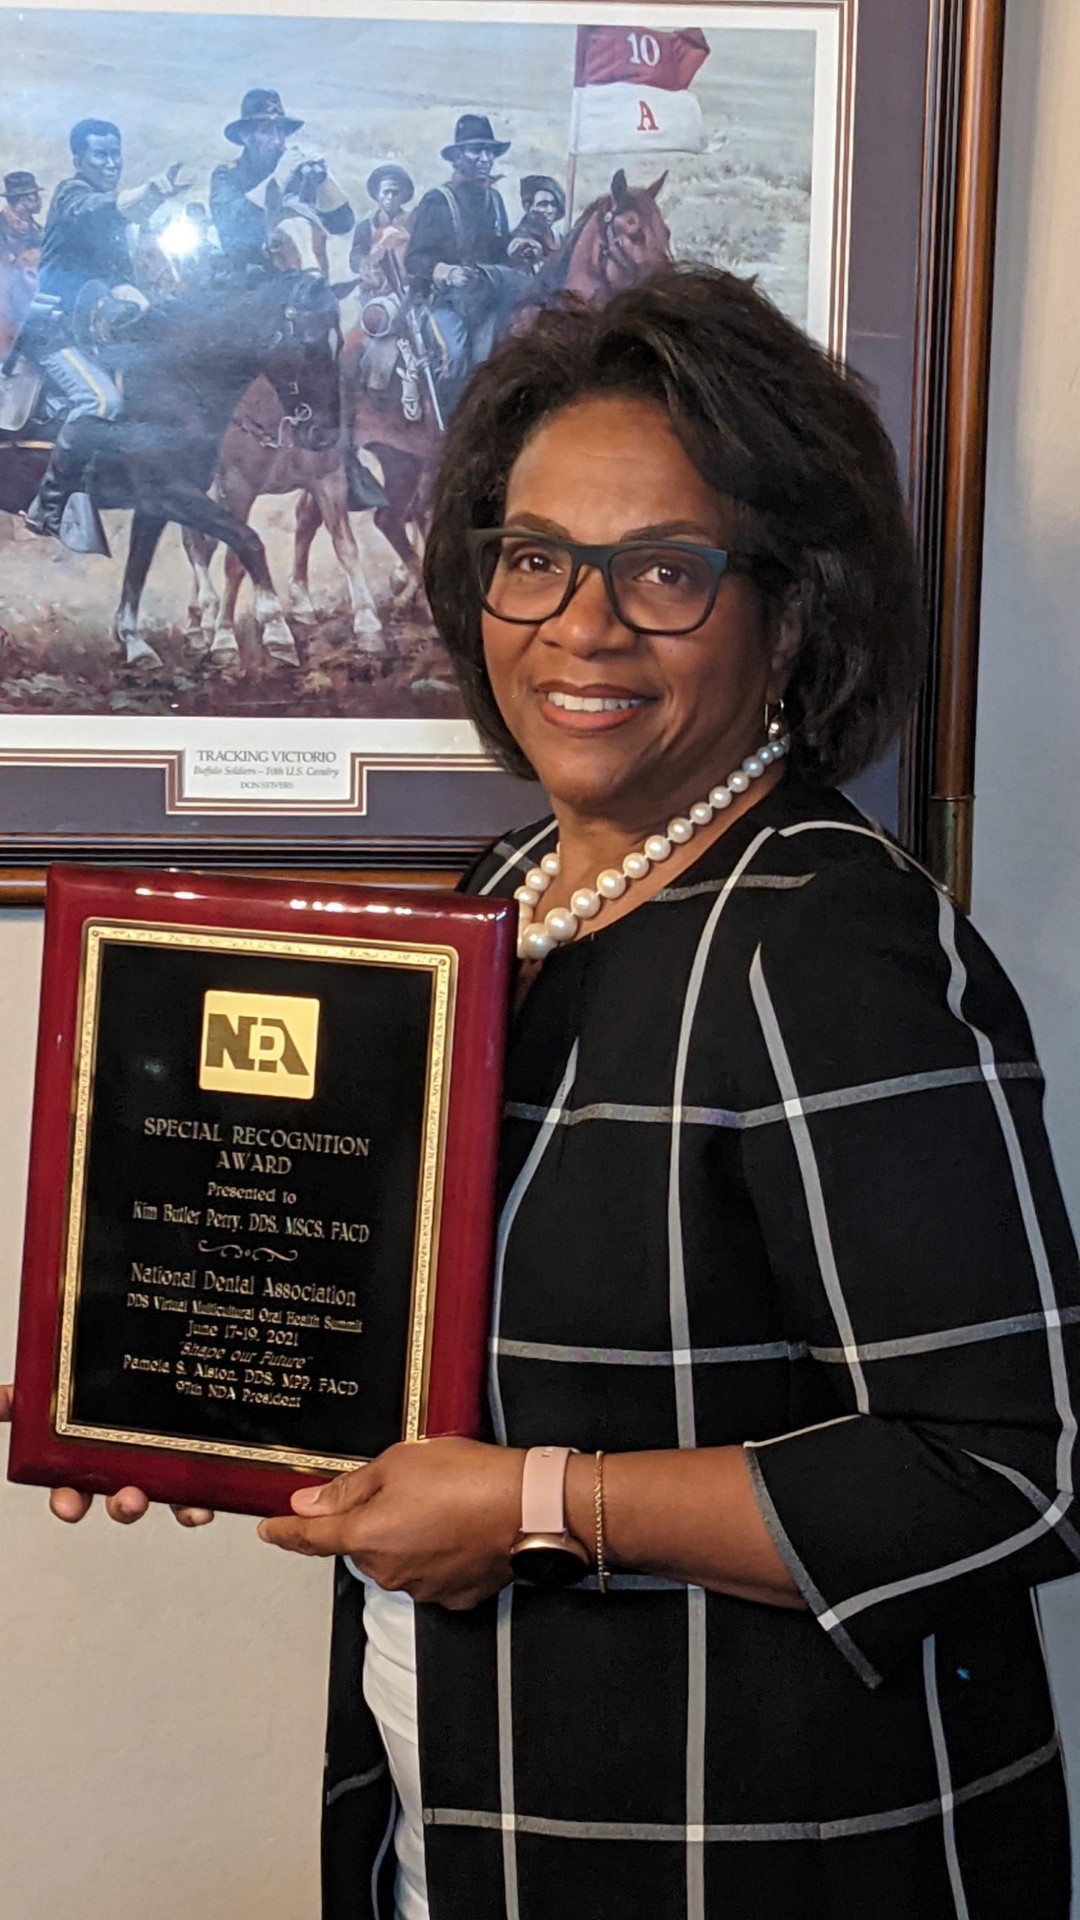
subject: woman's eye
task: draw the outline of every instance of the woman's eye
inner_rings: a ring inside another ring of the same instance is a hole
[[[521,548],[506,555],[504,563],[510,571],[527,574],[539,574],[557,570],[554,556],[545,550],[529,548]]]
[[[685,584],[687,577],[686,569],[678,562],[666,560],[654,562],[641,576],[646,583],[667,588],[677,588]]]

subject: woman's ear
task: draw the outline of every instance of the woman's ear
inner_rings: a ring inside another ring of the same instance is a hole
[[[781,700],[802,642],[801,592],[797,583],[793,583],[786,590],[772,620],[769,692],[770,701]]]

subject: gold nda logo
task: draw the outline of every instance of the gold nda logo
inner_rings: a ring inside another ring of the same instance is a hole
[[[200,1059],[199,1088],[212,1091],[305,1100],[314,1097],[320,1003],[318,999],[209,990],[205,995]]]

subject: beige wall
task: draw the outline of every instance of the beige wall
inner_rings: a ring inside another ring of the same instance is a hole
[[[996,270],[984,587],[978,714],[974,896],[976,917],[1013,972],[1031,1014],[1049,1077],[1051,1126],[1074,1217],[1080,1220],[1080,496],[1080,4],[1075,0],[1010,0],[1002,177]]]
[[[39,1490],[0,1485],[0,1915],[10,1920],[208,1920],[316,1920],[317,1839],[329,1594],[328,1568],[279,1554],[257,1542],[253,1522],[226,1516],[199,1534],[186,1534],[161,1509],[124,1531],[96,1512],[77,1529],[52,1521]],[[13,1351],[40,945],[38,915],[0,917],[0,1085],[5,1123],[0,1164],[0,1368]]]
[[[1048,1117],[1062,1181],[1074,1221],[1080,1226],[1080,5],[1077,0],[1009,0],[1006,91],[996,278],[984,591],[979,693],[974,892],[975,919],[1008,966],[1025,999],[1048,1080]],[[1042,1604],[1073,1791],[1074,1841],[1080,1866],[1080,1578],[1044,1590]]]
[[[124,1534],[95,1518],[74,1532],[50,1522],[36,1493],[0,1486],[0,1905],[5,1919],[197,1920],[313,1920],[327,1588],[324,1568],[274,1558],[243,1521],[221,1520],[205,1535],[186,1537],[162,1513]],[[1027,1001],[1050,1077],[1052,1130],[1074,1217],[1080,1218],[1080,310],[1080,0],[1011,0],[998,270],[979,747],[975,915],[1013,972]],[[0,1165],[0,1357],[12,1351],[40,931],[33,915],[0,919],[0,1077],[7,1125]],[[1080,1776],[1080,1590],[1069,1582],[1043,1596],[1066,1731]]]

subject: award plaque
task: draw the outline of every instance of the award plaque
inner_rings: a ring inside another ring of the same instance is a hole
[[[514,904],[442,893],[70,867],[50,873],[9,1478],[106,1492],[137,1484],[153,1498],[262,1514],[285,1511],[298,1485],[361,1464],[397,1440],[478,1431],[487,1331],[502,1057],[517,919]]]

